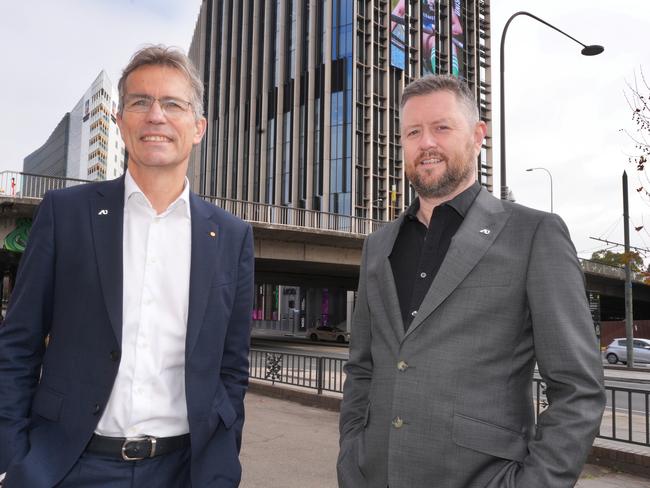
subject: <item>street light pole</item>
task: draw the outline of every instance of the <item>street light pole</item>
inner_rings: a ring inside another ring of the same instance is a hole
[[[545,171],[548,175],[550,179],[550,210],[552,214],[553,212],[553,180],[551,172],[546,168],[542,167],[536,167],[532,168],[529,168],[525,170],[529,172],[536,170],[541,170]]]
[[[604,51],[603,47],[599,45],[586,45],[576,39],[553,25],[538,17],[526,11],[519,11],[512,15],[507,21],[502,32],[500,46],[500,162],[501,184],[501,199],[508,199],[508,190],[506,178],[506,152],[505,119],[505,102],[504,75],[505,71],[504,64],[504,49],[507,30],[510,24],[515,17],[522,15],[530,17],[560,33],[582,46],[581,54],[588,56],[598,55]]]

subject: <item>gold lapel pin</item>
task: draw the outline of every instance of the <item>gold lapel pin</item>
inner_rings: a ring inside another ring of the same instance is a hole
[[[212,231],[210,231],[209,234],[209,236],[213,238],[216,237],[216,232]]]

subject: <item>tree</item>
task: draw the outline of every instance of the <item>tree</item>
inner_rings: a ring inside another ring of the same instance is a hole
[[[644,271],[644,265],[642,256],[638,252],[634,251],[618,253],[607,250],[602,250],[592,253],[591,260],[600,263],[613,266],[622,267],[629,263],[631,271],[636,273],[640,273]]]
[[[635,190],[647,198],[650,198],[650,180],[645,171],[645,167],[650,158],[650,84],[646,79],[642,70],[640,70],[639,75],[635,74],[633,82],[627,83],[628,90],[625,96],[632,113],[632,121],[636,127],[635,134],[625,131],[630,137],[634,143],[635,155],[629,157],[629,162],[635,165],[643,184]]]

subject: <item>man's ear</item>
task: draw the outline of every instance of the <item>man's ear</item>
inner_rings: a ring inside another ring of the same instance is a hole
[[[479,152],[484,140],[487,133],[487,126],[484,121],[480,121],[475,124],[474,133],[474,143],[475,147]]]
[[[195,135],[193,139],[193,144],[198,144],[201,140],[205,133],[207,126],[207,121],[205,117],[201,117],[200,119],[196,120],[195,125],[196,131]]]

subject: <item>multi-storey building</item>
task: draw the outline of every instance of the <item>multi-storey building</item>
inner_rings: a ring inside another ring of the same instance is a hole
[[[489,0],[244,0],[236,2],[204,0],[189,53],[204,77],[206,88],[206,115],[210,126],[203,143],[193,154],[191,172],[193,188],[200,193],[229,198],[275,204],[382,220],[394,218],[414,197],[404,176],[399,143],[399,99],[405,84],[426,73],[451,73],[467,81],[479,100],[481,116],[491,128]],[[480,182],[491,190],[492,184],[491,129],[477,163]]]
[[[71,111],[64,116],[46,142],[38,149],[24,159],[24,172],[86,180],[101,180],[112,179],[120,175],[124,171],[125,149],[116,122],[116,116],[118,104],[118,93],[103,69],[89,88]]]
[[[189,53],[205,80],[205,112],[209,128],[201,145],[194,149],[190,166],[190,181],[195,192],[225,198],[312,210],[369,219],[388,220],[395,218],[415,197],[405,177],[400,148],[399,100],[405,84],[427,73],[450,73],[465,80],[477,96],[481,118],[488,123],[488,136],[476,163],[481,184],[492,190],[489,0],[255,0],[225,1],[203,0]],[[258,283],[255,318],[264,321],[295,317],[299,308],[301,325],[341,322],[350,308],[350,294],[344,290],[292,287],[291,303],[283,307],[284,287]]]

